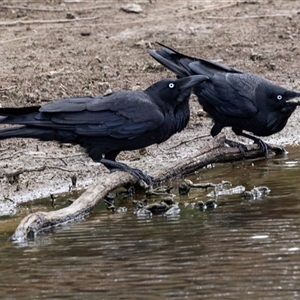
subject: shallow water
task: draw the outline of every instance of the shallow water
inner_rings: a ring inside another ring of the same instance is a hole
[[[289,155],[263,160],[247,161],[230,164],[219,164],[213,168],[200,170],[196,175],[190,177],[194,182],[209,181],[216,183],[226,180],[232,182],[233,186],[244,185],[248,191],[255,186],[266,185],[271,189],[270,194],[258,200],[244,200],[241,195],[221,196],[217,198],[218,207],[213,210],[199,211],[183,204],[199,200],[208,201],[207,193],[212,190],[192,189],[188,196],[177,196],[176,200],[180,203],[181,212],[179,216],[171,218],[156,216],[149,218],[139,218],[133,214],[129,199],[117,202],[118,206],[128,206],[128,213],[112,214],[107,211],[104,204],[100,204],[97,208],[85,221],[66,225],[25,244],[15,244],[8,241],[19,221],[19,216],[0,219],[1,232],[0,239],[0,298],[11,299],[35,298],[68,299],[194,299],[291,299],[300,297],[300,220],[300,187],[299,183],[300,165],[300,148],[289,148]],[[50,205],[48,200],[43,204],[39,203],[39,209]],[[172,182],[176,194],[179,181]],[[34,209],[29,204],[21,209]]]

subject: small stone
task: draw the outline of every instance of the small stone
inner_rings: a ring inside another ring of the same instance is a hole
[[[135,84],[132,88],[132,91],[137,91],[141,90],[141,87],[138,83],[136,86]]]
[[[102,94],[106,93],[110,88],[110,84],[107,82],[99,82],[98,85],[98,91]]]
[[[136,214],[138,218],[139,217],[143,218],[147,217],[151,217],[152,216],[152,212],[144,208],[140,208],[142,209],[137,210]]]
[[[178,205],[179,204],[175,204],[171,206],[164,214],[164,216],[170,217],[179,215],[181,210],[180,209]]]
[[[202,201],[199,201],[195,204],[194,208],[198,210],[203,211],[207,209],[207,208],[206,204]]]
[[[138,4],[133,3],[129,3],[127,4],[122,6],[121,9],[126,12],[131,13],[141,13],[143,11],[140,5]]]
[[[217,204],[215,200],[211,199],[206,202],[206,207],[209,209],[215,209],[217,206]]]
[[[175,197],[173,196],[175,195],[171,194],[169,195],[168,195],[164,197],[162,197],[164,198],[160,201],[163,202],[170,206],[174,204],[175,204],[175,202],[173,198]]]
[[[75,15],[73,13],[69,12],[68,12],[66,16],[67,19],[75,19]]]
[[[117,208],[116,212],[119,213],[123,213],[127,212],[127,208],[125,207],[121,207]]]
[[[112,202],[115,198],[115,195],[111,193],[109,193],[105,196],[105,200]]]
[[[103,95],[105,96],[113,93],[113,92],[110,88],[108,89],[107,89],[105,93]]]
[[[201,109],[199,110],[198,110],[196,114],[197,114],[197,116],[201,117],[205,117],[209,115],[202,109]]]
[[[179,187],[179,195],[185,195],[189,193],[190,189],[190,186],[186,183],[184,182],[180,184]]]
[[[81,36],[89,36],[92,34],[89,32],[81,32]]]

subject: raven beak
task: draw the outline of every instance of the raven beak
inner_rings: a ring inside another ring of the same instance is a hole
[[[203,82],[204,81],[210,79],[206,76],[200,75],[190,75],[192,76],[185,77],[177,80],[177,84],[179,85],[181,91],[185,90],[194,86],[198,84]]]
[[[289,100],[287,101],[290,103],[294,103],[296,105],[300,105],[300,102],[295,100],[295,98],[299,98],[300,96],[300,92],[292,92],[292,94]]]

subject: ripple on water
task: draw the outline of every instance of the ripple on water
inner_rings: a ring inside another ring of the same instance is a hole
[[[36,241],[21,245],[7,243],[7,233],[3,235],[3,244],[0,251],[1,269],[0,283],[1,287],[0,294],[1,298],[26,298],[31,297],[83,299],[81,298],[126,299],[200,298],[207,299],[290,299],[298,296],[298,284],[300,280],[300,245],[299,164],[296,148],[287,156],[228,164],[217,165],[214,169],[200,170],[198,174],[189,178],[195,182],[203,181],[216,183],[226,180],[232,182],[233,186],[243,185],[248,191],[256,186],[267,185],[271,190],[270,194],[256,200],[248,200],[239,195],[221,195],[216,199],[218,205],[216,209],[201,211],[192,208],[191,202],[201,201],[205,202],[210,198],[206,196],[211,190],[192,189],[188,195],[174,197],[180,204],[180,214],[175,218],[167,218],[163,216],[153,216],[149,218],[136,218],[129,204],[127,213],[112,214],[106,210],[105,205],[99,205],[87,220],[55,229],[52,233],[42,234]],[[175,192],[180,182],[173,181]],[[127,201],[122,201],[122,207]]]

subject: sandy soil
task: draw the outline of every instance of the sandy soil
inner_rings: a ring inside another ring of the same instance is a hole
[[[236,1],[223,0],[183,1],[175,0],[171,1],[151,0],[135,1],[143,8],[141,13],[129,13],[122,10],[122,6],[130,1],[63,0],[33,1],[2,0],[0,7],[0,43],[1,61],[0,106],[29,106],[35,104],[42,105],[50,101],[65,97],[102,94],[108,91],[144,89],[156,81],[173,75],[157,64],[147,53],[147,47],[156,48],[155,41],[161,42],[190,55],[215,60],[240,69],[262,75],[275,82],[295,90],[300,90],[300,2],[296,0],[272,0]],[[79,186],[87,186],[106,170],[86,156],[80,147],[33,140],[12,139],[0,142],[0,199],[9,198],[15,203],[56,193],[68,191],[71,181],[71,177],[75,175]],[[144,151],[125,152],[119,156],[119,160],[123,160],[150,172],[155,166],[181,159],[193,153],[194,149],[211,142],[211,138],[199,139],[175,151],[168,148],[192,137],[210,134],[211,119],[196,114],[201,108],[193,96],[191,102],[191,120],[186,130],[174,136],[164,144],[151,146]],[[280,144],[294,144],[300,140],[299,118],[299,109],[292,117],[284,130],[280,133],[263,140]],[[225,131],[230,138],[230,131]]]

